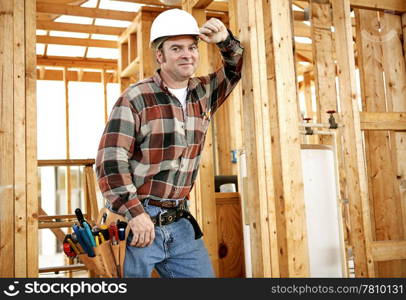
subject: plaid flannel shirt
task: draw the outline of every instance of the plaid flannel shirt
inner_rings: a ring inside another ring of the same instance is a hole
[[[157,71],[154,76],[130,86],[119,98],[113,108],[101,139],[96,161],[96,171],[101,192],[107,201],[106,206],[130,219],[138,215],[144,211],[141,201],[147,198],[156,200],[169,199],[182,199],[187,197],[196,179],[210,117],[225,100],[236,85],[241,76],[243,48],[230,32],[229,38],[218,45],[223,59],[223,67],[217,71],[206,76],[190,78],[188,84],[185,112],[178,99],[169,92]]]

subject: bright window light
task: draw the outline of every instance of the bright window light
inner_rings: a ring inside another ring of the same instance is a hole
[[[63,37],[80,38],[88,38],[88,34],[84,33],[69,32],[59,31],[50,31],[49,35],[52,36]]]
[[[97,0],[88,0],[88,1],[82,4],[81,7],[84,7],[95,8],[97,4]]]
[[[95,158],[97,152],[98,146],[104,127],[104,102],[103,89],[101,83],[79,82],[69,82],[69,102],[70,124],[70,143],[71,159],[80,159]]]
[[[119,1],[101,0],[99,7],[100,8],[104,9],[117,10],[133,12],[137,12],[142,5],[140,4],[125,2]]]
[[[98,58],[113,59],[117,59],[118,57],[118,49],[108,48],[93,47],[89,47],[88,50],[87,57],[92,58]]]
[[[61,81],[55,81],[37,80],[37,119],[38,159],[61,159],[66,158],[65,116],[65,106],[64,83]]]
[[[40,29],[36,30],[36,35],[46,35],[47,34],[46,30],[38,30]]]
[[[88,17],[69,16],[66,16],[64,15],[59,17],[54,20],[56,22],[72,23],[83,24],[91,24],[93,19]]]
[[[36,47],[36,54],[39,55],[44,55],[45,45],[46,44],[38,44],[37,42]]]
[[[311,44],[312,42],[313,41],[309,38],[305,37],[294,37],[295,41],[301,43]]]
[[[48,47],[47,54],[51,56],[62,56],[77,57],[81,57],[84,55],[85,47],[81,46],[73,46],[59,45],[55,45],[50,44]]]
[[[118,39],[118,37],[114,35],[95,34],[92,34],[91,38],[93,39],[104,40],[117,41]]]
[[[294,11],[303,11],[303,9],[294,4],[293,3],[292,8]]]
[[[132,23],[129,21],[122,21],[107,19],[95,19],[95,25],[107,26],[116,27],[127,27]]]

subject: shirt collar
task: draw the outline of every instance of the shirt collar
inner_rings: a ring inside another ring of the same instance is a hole
[[[155,83],[164,91],[167,91],[167,87],[162,79],[160,75],[160,69],[157,69],[152,78]],[[199,82],[197,78],[195,77],[193,77],[189,79],[188,84],[188,90],[192,90],[196,88]]]

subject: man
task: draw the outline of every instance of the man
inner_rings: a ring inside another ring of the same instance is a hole
[[[202,234],[196,221],[187,209],[187,199],[196,177],[210,117],[225,100],[240,79],[243,49],[221,21],[213,18],[206,22],[200,29],[192,15],[180,9],[170,9],[157,16],[151,27],[150,45],[154,48],[159,67],[154,76],[130,86],[120,97],[113,108],[101,140],[96,163],[97,167],[98,183],[110,209],[127,217],[132,233],[128,239],[124,269],[125,277],[149,277],[154,267],[162,277],[215,277],[207,251],[201,238]],[[199,59],[198,40],[217,44],[223,57],[223,67],[216,72],[203,77],[191,78],[197,68]]]

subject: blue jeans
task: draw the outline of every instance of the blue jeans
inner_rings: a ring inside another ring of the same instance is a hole
[[[207,250],[202,239],[195,240],[193,227],[187,219],[183,218],[178,221],[168,225],[155,227],[155,239],[152,245],[142,248],[130,246],[132,235],[130,232],[127,242],[126,255],[124,265],[124,273],[125,277],[151,277],[151,273],[154,267],[162,278],[195,278],[214,277],[214,273]],[[166,210],[164,209],[146,204],[144,207],[145,211],[151,216],[155,216]]]

